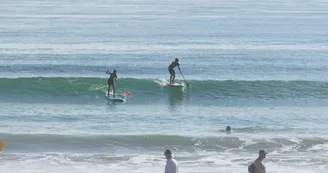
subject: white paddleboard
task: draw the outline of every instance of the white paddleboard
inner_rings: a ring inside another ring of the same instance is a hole
[[[109,101],[119,102],[123,102],[124,100],[124,98],[120,96],[115,95],[117,96],[114,97],[111,93],[109,96],[106,94],[105,95],[106,99],[111,100]]]
[[[172,87],[178,87],[179,88],[184,87],[184,84],[182,83],[174,83],[170,84],[172,83],[168,83],[165,85]]]

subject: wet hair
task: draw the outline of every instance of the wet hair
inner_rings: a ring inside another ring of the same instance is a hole
[[[227,126],[226,129],[227,132],[230,132],[231,131],[231,127],[229,126]]]
[[[171,155],[173,153],[168,149],[163,153],[166,155]]]
[[[175,58],[175,61],[179,61],[179,59],[177,58]]]

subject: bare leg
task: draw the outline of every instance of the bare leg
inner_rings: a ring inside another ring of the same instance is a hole
[[[113,85],[113,95],[115,98],[115,85]]]
[[[107,95],[109,98],[110,92],[110,84],[108,87],[108,91]]]
[[[171,77],[173,77],[172,82],[173,84],[175,81],[175,74]]]
[[[173,76],[171,73],[170,77],[170,81],[169,81],[171,85]]]

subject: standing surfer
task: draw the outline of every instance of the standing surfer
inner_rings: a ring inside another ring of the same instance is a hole
[[[115,85],[114,80],[117,79],[116,70],[114,69],[112,73],[107,70],[106,73],[110,75],[109,79],[108,80],[108,92],[107,94],[109,98],[110,92],[110,88],[112,85],[113,91],[113,97],[115,97]]]
[[[169,65],[168,70],[170,74],[170,84],[174,83],[175,77],[175,73],[174,69],[177,65],[180,72],[181,71],[180,67],[179,60],[178,58],[175,58],[175,61],[174,61]]]

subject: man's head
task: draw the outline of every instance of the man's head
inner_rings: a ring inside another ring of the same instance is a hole
[[[264,151],[266,150],[260,150],[259,153],[259,157],[263,159],[265,158],[268,153],[266,152]]]
[[[116,70],[114,68],[113,73],[116,73]]]
[[[179,59],[177,58],[174,59],[176,60],[174,61],[179,62]]]
[[[166,150],[165,150],[164,154],[167,160],[168,159],[172,159],[172,152],[168,149]]]

